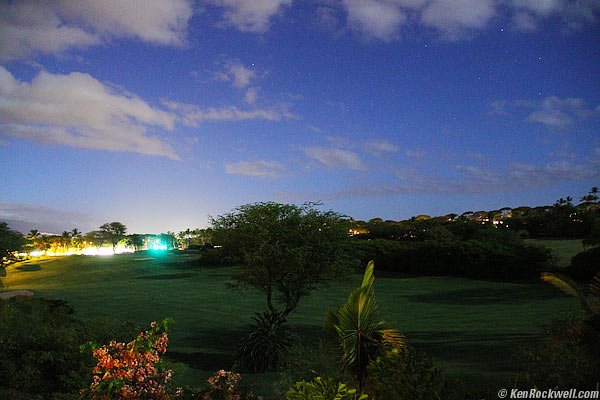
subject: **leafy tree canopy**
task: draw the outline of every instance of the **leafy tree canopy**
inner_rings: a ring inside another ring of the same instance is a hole
[[[111,243],[114,249],[121,240],[125,238],[125,236],[127,229],[125,225],[119,222],[112,222],[110,223],[106,223],[99,227],[100,231],[106,240]]]
[[[0,222],[0,261],[5,258],[10,260],[13,252],[21,250],[25,244],[26,240],[21,233],[11,229],[6,222]]]
[[[256,288],[266,294],[269,310],[283,319],[296,308],[300,299],[311,291],[346,276],[350,265],[344,250],[344,244],[349,238],[349,225],[346,217],[332,211],[322,212],[315,209],[316,203],[307,203],[301,206],[271,202],[244,205],[237,208],[232,212],[211,219],[213,244],[222,246],[223,253],[232,261],[240,264],[240,271],[233,276],[236,287],[248,286]],[[274,295],[285,306],[279,311],[274,301]]]

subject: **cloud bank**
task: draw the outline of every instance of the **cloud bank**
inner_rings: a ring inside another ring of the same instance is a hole
[[[234,163],[226,164],[225,167],[227,173],[247,176],[252,176],[262,178],[278,178],[282,177],[282,173],[286,170],[285,166],[279,162],[275,161],[258,160],[253,162],[247,161],[241,161]]]
[[[37,74],[30,83],[17,80],[5,67],[0,67],[0,132],[10,136],[25,138],[37,142],[72,146],[91,149],[135,152],[143,154],[164,156],[176,160],[178,157],[170,144],[158,136],[149,133],[149,128],[156,129],[172,130],[176,119],[174,114],[153,107],[139,97],[122,93],[100,82],[88,74],[75,72],[66,75],[54,74],[43,71]]]
[[[315,147],[310,147],[303,150],[307,156],[330,168],[339,168],[355,170],[367,170],[366,166],[359,156],[354,152],[337,148]]]
[[[599,0],[582,1],[562,0],[338,0],[317,0],[314,12],[315,20],[331,31],[345,20],[345,24],[349,29],[366,37],[387,41],[399,38],[406,26],[417,26],[433,30],[444,40],[456,40],[467,38],[474,32],[487,30],[495,20],[518,31],[533,31],[549,20],[558,21],[566,32],[578,29],[597,21],[600,10]],[[293,4],[291,0],[212,0],[211,2],[222,9],[223,25],[235,28],[243,32],[263,33],[268,31],[275,16],[280,15]]]
[[[182,45],[185,41],[188,22],[194,14],[190,0],[130,0],[126,1],[114,0],[81,0],[75,1],[61,0],[38,1],[34,0],[19,0],[0,7],[0,62],[31,57],[39,53],[60,53],[73,48],[81,48],[106,42],[113,38],[126,37],[163,45]]]

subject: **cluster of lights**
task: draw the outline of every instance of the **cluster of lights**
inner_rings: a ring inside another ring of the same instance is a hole
[[[151,249],[154,250],[167,250],[167,246],[166,244],[162,244],[159,240],[156,240],[152,246]]]
[[[120,245],[122,246],[116,246],[114,251],[112,247],[86,247],[82,249],[77,249],[71,248],[64,251],[33,251],[28,254],[26,253],[19,253],[18,256],[26,256],[28,255],[32,257],[49,256],[60,256],[79,255],[100,256],[117,254],[128,253],[132,253],[136,250],[133,247]]]

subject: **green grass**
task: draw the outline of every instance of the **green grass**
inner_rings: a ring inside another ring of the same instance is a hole
[[[565,267],[569,265],[572,257],[584,250],[581,240],[577,239],[549,240],[527,240],[528,242],[533,243],[547,247],[551,249],[556,256],[559,266]]]
[[[179,384],[199,385],[211,371],[232,366],[236,347],[253,313],[266,309],[264,296],[255,291],[237,292],[225,287],[234,268],[197,267],[184,262],[184,257],[165,254],[150,260],[135,259],[155,256],[148,253],[103,257],[69,256],[46,262],[21,263],[8,268],[7,277],[3,279],[4,290],[25,289],[34,291],[36,295],[64,299],[73,304],[80,318],[91,318],[104,314],[146,325],[152,321],[171,316],[176,323],[170,336],[168,355],[175,362],[176,380]],[[436,357],[449,374],[477,384],[488,382],[512,382],[517,374],[511,367],[511,354],[520,343],[540,340],[538,324],[556,316],[577,310],[576,303],[550,286],[542,283],[523,284],[503,283],[444,277],[381,278],[375,280],[376,297],[386,319],[406,335],[408,342]],[[303,298],[296,312],[289,319],[291,324],[301,335],[310,337],[321,334],[326,311],[343,303],[352,289],[361,283],[358,275],[347,282],[337,283],[330,288]],[[276,373],[246,377],[267,393]]]

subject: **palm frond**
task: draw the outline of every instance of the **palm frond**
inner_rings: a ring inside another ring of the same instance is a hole
[[[568,277],[561,274],[556,273],[543,272],[540,278],[546,282],[551,284],[567,294],[574,297],[580,304],[588,314],[593,314],[593,310],[583,294],[579,289],[574,281]]]
[[[371,260],[366,267],[361,286],[351,292],[347,301],[341,307],[334,312],[330,311],[327,316],[326,322],[329,329],[333,328],[337,335],[342,352],[341,363],[344,369],[351,372],[359,386],[362,387],[368,363],[386,350],[404,345],[404,338],[401,333],[394,329],[388,329],[386,323],[380,319],[379,312],[375,298],[373,285],[374,281],[373,271],[375,265]]]
[[[600,355],[600,315],[596,314],[583,320],[575,326],[568,330],[565,335],[566,341],[575,344],[584,346]]]
[[[372,261],[369,261],[365,270],[361,287],[363,287],[367,285],[372,285],[374,280],[373,274],[374,270],[374,261],[370,260]]]

